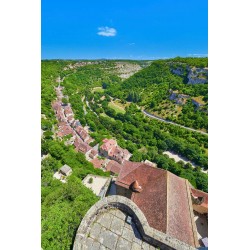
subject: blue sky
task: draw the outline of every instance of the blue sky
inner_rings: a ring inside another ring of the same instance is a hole
[[[207,56],[208,50],[208,5],[207,0],[130,0],[123,1],[119,0],[73,0],[69,1],[61,0],[42,0],[42,59],[96,59],[101,58],[118,59],[122,58],[127,59],[150,59],[167,58],[179,56]]]

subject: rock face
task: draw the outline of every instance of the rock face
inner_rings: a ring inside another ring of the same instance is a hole
[[[208,69],[206,68],[191,68],[193,69],[189,69],[189,72],[187,78],[188,76],[188,84],[204,84],[208,82]]]
[[[188,82],[186,83],[191,84],[204,84],[208,82],[208,69],[206,68],[200,68],[192,67],[187,66],[186,68],[181,67],[173,68],[171,70],[172,73],[183,77],[187,74]]]
[[[74,69],[88,65],[94,64],[98,64],[101,62],[97,61],[87,61],[83,62],[77,62],[72,65],[72,64],[67,65],[69,66],[64,67],[63,71],[64,70]]]
[[[120,62],[116,62],[115,65],[115,71],[118,75],[120,78],[125,79],[129,78],[131,76],[143,68],[139,65],[134,63]]]
[[[178,69],[173,69],[171,70],[173,74],[180,75],[178,76],[183,76],[185,72],[186,71],[182,68],[176,68]]]
[[[200,102],[196,101],[198,100],[192,99],[192,103],[197,107],[195,108],[201,108],[199,107],[204,106],[204,104]]]
[[[187,100],[190,96],[188,95],[183,94],[179,94],[175,92],[171,92],[169,99],[173,101],[175,101],[176,104],[183,105],[185,104]]]

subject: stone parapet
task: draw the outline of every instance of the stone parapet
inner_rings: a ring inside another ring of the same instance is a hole
[[[148,242],[150,244],[163,250],[195,250],[195,248],[177,239],[170,236],[151,227],[150,226],[145,216],[139,208],[134,202],[127,198],[119,195],[112,196],[106,197],[99,201],[89,209],[84,218],[83,218],[79,227],[75,238],[73,250],[79,250],[84,249],[83,246],[88,234],[88,230],[92,222],[94,222],[99,214],[104,212],[108,209],[115,208],[119,209],[132,217],[144,241]]]

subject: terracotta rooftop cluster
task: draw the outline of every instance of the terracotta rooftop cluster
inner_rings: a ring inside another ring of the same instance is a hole
[[[70,105],[69,104],[65,105],[63,105],[61,101],[59,101],[63,96],[62,91],[63,87],[57,87],[56,89],[57,99],[56,101],[52,103],[52,107],[54,110],[57,118],[59,122],[58,124],[59,132],[58,130],[57,136],[62,137],[71,134],[73,137],[74,141],[74,145],[77,151],[82,153],[85,154],[89,153],[93,148],[88,144],[93,140],[89,135],[86,129],[84,129],[79,121],[74,119],[74,114],[72,109]],[[90,157],[94,157],[93,158],[97,156],[96,152],[92,151]]]

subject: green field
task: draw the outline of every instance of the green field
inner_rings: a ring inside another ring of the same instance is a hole
[[[96,92],[104,92],[104,89],[101,87],[97,87],[93,88],[91,92],[93,93]]]
[[[112,120],[112,121],[116,121],[115,120],[114,118],[109,116],[104,113],[101,113],[100,116],[106,117]]]
[[[119,106],[113,102],[109,102],[108,106],[113,109],[118,113],[126,114],[125,113],[125,112],[124,108],[123,108]]]

